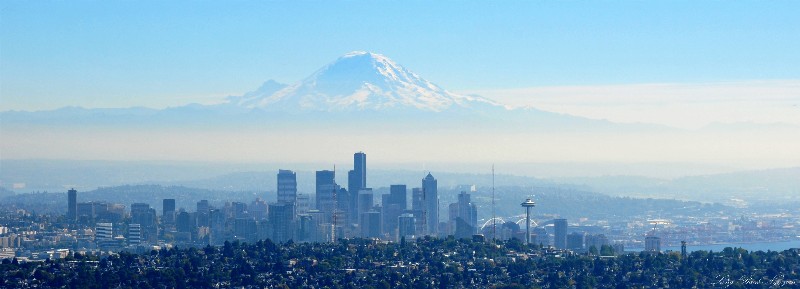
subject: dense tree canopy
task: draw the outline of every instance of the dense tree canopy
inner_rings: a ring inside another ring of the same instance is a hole
[[[363,239],[341,240],[335,244],[297,243],[276,244],[268,240],[253,243],[227,242],[221,247],[175,248],[142,254],[121,253],[105,258],[75,254],[61,260],[25,263],[6,259],[0,265],[0,288],[51,288],[60,287],[83,288],[187,288],[232,287],[271,288],[575,288],[650,288],[654,287],[685,288],[795,288],[800,286],[800,257],[795,249],[782,252],[750,252],[737,248],[728,248],[720,252],[697,251],[685,256],[676,253],[662,254],[635,253],[612,257],[599,257],[595,255],[574,255],[526,247],[518,241],[495,244],[467,240],[424,238],[413,241],[386,243]]]

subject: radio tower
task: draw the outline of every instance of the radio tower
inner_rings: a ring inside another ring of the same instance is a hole
[[[428,235],[427,220],[427,196],[424,184],[422,189],[423,195],[423,201],[422,220],[423,234],[421,235]]]
[[[492,166],[492,218],[493,222],[492,233],[492,239],[493,243],[496,242],[496,225],[495,204],[495,178],[494,163]]]
[[[334,205],[332,209],[332,214],[331,235],[331,242],[334,243],[336,242],[336,237],[335,235],[337,220],[336,212],[338,208],[338,204],[337,191],[336,186],[334,185],[332,189],[333,190],[332,194],[333,202]],[[335,163],[333,168],[334,174],[335,177]],[[335,184],[335,179],[334,178],[334,182]]]

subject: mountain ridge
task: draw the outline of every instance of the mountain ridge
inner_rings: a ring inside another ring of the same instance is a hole
[[[283,84],[271,79],[264,82],[256,89],[237,96],[229,96],[224,103],[206,105],[195,103],[161,109],[141,107],[121,108],[86,108],[72,106],[46,111],[0,111],[0,117],[8,127],[36,125],[60,125],[101,126],[120,125],[126,127],[178,126],[237,128],[261,126],[265,123],[276,125],[325,122],[342,124],[410,126],[436,126],[443,129],[458,129],[519,130],[542,132],[615,130],[626,131],[649,129],[672,130],[665,126],[638,123],[624,124],[541,110],[532,107],[512,108],[478,95],[463,95],[451,92],[423,78],[381,54],[362,51],[348,53],[329,63],[295,84]]]

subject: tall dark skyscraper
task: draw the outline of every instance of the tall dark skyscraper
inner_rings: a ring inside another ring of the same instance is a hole
[[[437,235],[439,222],[439,210],[438,187],[437,180],[429,173],[422,181],[422,186],[425,206],[424,207],[426,234],[431,235]]]
[[[289,170],[279,170],[277,177],[277,201],[280,203],[285,203],[293,205],[291,206],[296,206],[297,200],[297,186],[296,175],[293,171]]]
[[[171,224],[175,222],[175,218],[176,214],[175,208],[176,206],[175,199],[163,199],[162,204],[162,219],[164,223],[169,223]]]
[[[403,211],[407,208],[407,185],[390,185],[389,203],[401,205],[400,206]]]
[[[182,211],[181,212],[176,214],[173,210],[171,213],[176,215],[176,227],[177,231],[182,232],[191,232],[195,229],[193,224],[192,223],[191,216],[188,212]]]
[[[69,190],[68,191],[68,198],[67,219],[71,222],[75,222],[77,219],[77,192],[75,189],[71,189]]]
[[[568,224],[566,219],[554,219],[554,246],[558,249],[567,249],[567,228]]]
[[[334,198],[334,192],[335,190],[338,194],[339,188],[335,181],[335,171],[324,170],[316,172],[316,194],[315,198],[316,202],[316,208],[321,211],[327,214],[331,214],[336,207],[337,202]]]
[[[208,214],[210,209],[210,205],[208,200],[201,200],[197,202],[196,207],[196,212],[200,213],[204,213]]]
[[[357,214],[358,196],[360,190],[367,187],[366,182],[366,154],[362,152],[354,153],[354,169],[348,172],[348,190],[350,194],[349,212],[350,214],[349,223],[357,223],[359,218]]]
[[[176,205],[175,200],[176,199],[163,199],[162,205],[163,203],[162,210],[162,215],[166,215],[168,211],[169,212],[175,212]]]
[[[354,153],[354,167],[353,171],[357,181],[358,189],[367,188],[367,173],[366,158],[366,154],[362,152]]]
[[[197,202],[196,207],[196,217],[197,221],[196,222],[198,226],[203,226],[207,227],[210,226],[210,221],[209,217],[210,205],[208,201],[209,200],[201,200]]]

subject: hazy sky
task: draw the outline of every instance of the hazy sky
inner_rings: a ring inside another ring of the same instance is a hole
[[[510,96],[493,92],[504,90],[542,89],[653,84],[701,85],[761,81],[797,81],[800,77],[800,1],[648,1],[558,2],[510,1],[501,3],[436,1],[348,2],[329,1],[299,2],[293,1],[126,1],[1,1],[0,6],[0,110],[22,109],[27,110],[51,109],[69,105],[90,107],[167,106],[193,102],[214,103],[229,95],[239,95],[254,88],[267,79],[296,82],[337,57],[352,50],[367,50],[382,53],[439,85],[453,91],[482,91],[493,98],[531,105],[546,103],[526,94]],[[625,99],[609,98],[614,104]]]
[[[218,103],[231,95],[241,95],[271,78],[284,83],[295,83],[349,51],[364,50],[384,54],[424,78],[454,92],[479,94],[512,106],[530,106],[550,111],[626,123],[655,123],[692,130],[672,133],[587,135],[583,133],[483,136],[459,134],[441,136],[435,143],[416,132],[406,135],[345,135],[338,131],[325,140],[337,143],[335,150],[320,150],[314,134],[299,134],[277,140],[269,132],[205,131],[107,131],[76,128],[72,131],[51,127],[2,127],[2,158],[243,161],[335,163],[336,159],[362,149],[384,163],[473,162],[485,167],[492,163],[558,162],[699,163],[738,169],[796,166],[800,161],[800,56],[800,1],[508,1],[487,3],[476,1],[212,1],[0,1],[0,111],[57,109],[64,106],[103,107],[140,106],[158,108],[195,103]],[[715,123],[752,123],[704,129]],[[611,174],[604,166],[593,173]]]
[[[661,83],[639,84],[550,86],[506,89],[470,90],[462,93],[477,94],[501,101],[506,105],[518,107],[530,106],[544,110],[581,116],[596,119],[604,119],[621,123],[652,123],[687,129],[699,129],[715,124],[747,123],[752,124],[787,124],[800,126],[800,80],[771,80],[767,81],[749,81],[694,83]]]

